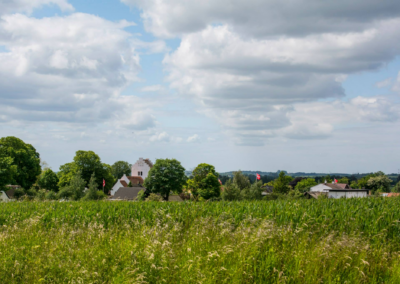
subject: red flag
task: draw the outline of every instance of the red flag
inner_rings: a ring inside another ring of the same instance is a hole
[[[105,180],[103,178],[103,187],[105,187]]]
[[[256,177],[258,181],[259,179],[260,181],[261,177],[257,172]]]
[[[222,183],[220,179],[218,180],[221,185],[222,185]]]
[[[338,183],[337,179],[335,179],[334,182],[337,183]]]

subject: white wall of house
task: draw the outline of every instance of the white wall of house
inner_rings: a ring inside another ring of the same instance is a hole
[[[328,192],[331,188],[327,186],[324,184],[319,184],[310,188],[310,192]]]
[[[150,166],[145,162],[143,158],[139,158],[139,160],[134,164],[132,166],[131,176],[139,176],[143,178],[143,180],[147,177],[150,170]]]
[[[116,184],[112,187],[110,194],[111,195],[113,196],[117,190],[121,187],[124,187],[120,181],[121,180],[117,180]]]
[[[10,199],[4,191],[0,191],[0,201],[3,202],[9,202],[13,200],[11,199]]]
[[[367,191],[331,191],[328,193],[328,197],[331,198],[337,199],[342,197],[349,198],[358,198],[367,197]]]

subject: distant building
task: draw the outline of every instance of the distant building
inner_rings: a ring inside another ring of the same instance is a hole
[[[0,191],[0,201],[3,202],[8,202],[13,201],[12,198],[9,197],[6,192],[2,191]]]
[[[309,193],[305,193],[310,197],[317,198],[323,195],[327,196],[328,198],[332,198],[336,199],[341,198],[366,197],[367,197],[370,190],[366,189],[352,189],[349,185],[340,183],[323,183],[315,186],[311,187]]]
[[[131,170],[131,176],[142,177],[143,180],[146,179],[150,170],[153,166],[153,163],[148,159],[139,158],[139,159],[136,163],[132,165]]]
[[[320,184],[319,184],[310,188],[310,192],[329,192],[329,190],[334,189],[351,189],[349,185],[348,184],[336,183],[322,183]]]
[[[109,200],[115,201],[116,200],[125,200],[132,201],[136,200],[137,197],[139,192],[142,190],[144,191],[142,192],[146,192],[146,188],[145,188],[141,185],[135,185],[137,186],[129,187],[122,187],[118,189],[115,193]]]
[[[266,186],[262,186],[261,189],[263,189],[262,194],[264,196],[265,196],[272,193],[273,191],[273,186],[265,185]]]
[[[144,181],[142,177],[136,176],[126,176],[124,173],[124,176],[120,178],[122,179],[117,180],[116,184],[113,186],[110,192],[111,197],[112,196],[115,195],[116,191],[121,188],[125,187],[125,188],[129,187],[130,182],[132,186],[143,185]]]

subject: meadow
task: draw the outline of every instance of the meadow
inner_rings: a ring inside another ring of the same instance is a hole
[[[0,283],[7,283],[400,283],[400,198],[367,198],[363,199],[317,200],[288,200],[240,202],[186,202],[182,203],[164,202],[109,202],[105,201],[77,202],[16,202],[0,204]]]

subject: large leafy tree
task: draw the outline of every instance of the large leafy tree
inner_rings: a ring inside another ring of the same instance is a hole
[[[179,161],[175,159],[158,159],[154,165],[150,170],[148,176],[144,182],[144,186],[153,193],[158,193],[162,195],[164,199],[168,201],[170,193],[173,192],[178,194],[182,192],[183,187],[186,183],[186,179],[185,170]]]
[[[64,187],[69,184],[72,179],[78,171],[81,173],[81,177],[85,182],[88,186],[91,177],[94,172],[95,177],[95,181],[99,189],[102,189],[103,179],[106,181],[105,190],[106,192],[111,189],[114,184],[115,180],[112,174],[112,169],[110,165],[101,162],[100,158],[97,154],[92,151],[77,151],[75,156],[73,162],[62,165],[58,173],[59,181],[59,188]]]
[[[391,183],[391,179],[389,178],[385,175],[377,175],[379,176],[369,178],[368,183],[367,182],[368,189],[371,189],[373,193],[377,192],[388,192],[390,188]]]
[[[204,163],[198,165],[192,173],[193,177],[189,184],[194,196],[200,195],[203,199],[208,199],[220,196],[221,186],[218,180],[218,174],[215,170],[214,166]]]
[[[293,178],[289,176],[286,175],[284,171],[281,171],[279,174],[278,178],[273,181],[273,192],[276,193],[286,194],[287,193],[290,191],[289,183]]]
[[[314,178],[307,178],[305,179],[301,179],[303,180],[299,181],[295,187],[295,190],[297,190],[301,192],[309,191],[310,188],[318,184],[317,183]]]
[[[10,179],[10,173],[13,172],[12,179],[8,182],[20,185],[25,188],[30,188],[36,181],[41,172],[40,159],[40,155],[33,146],[24,142],[20,139],[15,137],[10,136],[8,137],[4,137],[0,139],[0,148],[2,149],[3,163],[4,165],[8,165],[8,171],[6,166],[5,171],[9,173],[7,175]],[[10,165],[11,158],[13,163]],[[4,159],[8,157],[9,159]]]
[[[120,179],[125,173],[128,177],[131,173],[131,167],[132,165],[127,162],[123,161],[117,161],[111,166],[112,170],[112,173],[115,179]]]
[[[48,168],[49,169],[44,170],[40,176],[37,183],[40,187],[40,188],[49,190],[57,192],[58,190],[58,184],[59,180],[57,176],[52,170]]]
[[[5,190],[5,185],[12,183],[13,179],[13,177],[16,173],[17,169],[16,165],[13,165],[13,158],[9,157],[3,147],[0,147],[0,190]]]

